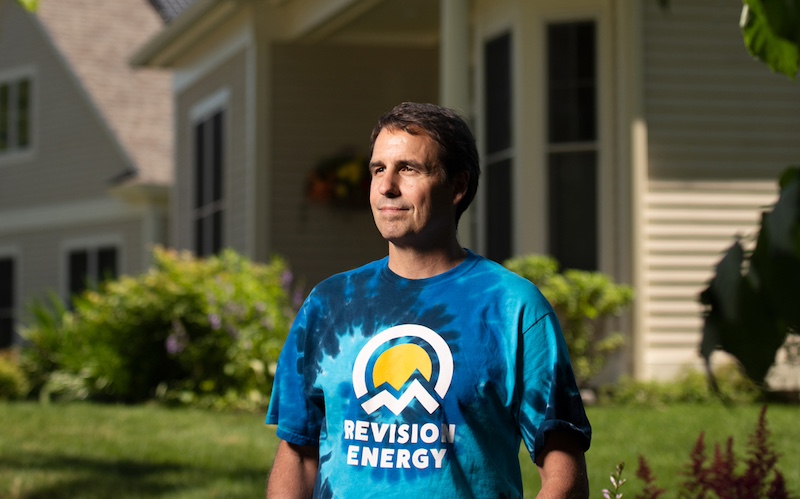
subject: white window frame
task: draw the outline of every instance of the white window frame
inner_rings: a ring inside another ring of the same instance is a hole
[[[192,106],[189,112],[190,158],[190,182],[191,186],[190,195],[190,246],[195,253],[200,254],[200,250],[197,246],[196,222],[200,218],[206,217],[211,213],[219,211],[222,217],[222,225],[220,237],[222,241],[222,247],[225,246],[227,227],[226,219],[227,211],[227,192],[228,182],[226,177],[229,153],[230,108],[231,90],[227,87],[223,87]],[[195,131],[198,126],[220,112],[222,113],[222,167],[223,191],[220,200],[198,208],[195,204],[197,186],[196,169],[196,142]]]
[[[0,71],[0,85],[11,84],[10,103],[15,103],[16,90],[17,86],[13,84],[26,79],[29,83],[28,128],[28,144],[22,148],[18,147],[16,124],[17,120],[15,104],[10,107],[9,126],[9,147],[4,151],[0,151],[0,166],[9,163],[32,158],[37,144],[38,102],[38,84],[35,66],[21,66]]]

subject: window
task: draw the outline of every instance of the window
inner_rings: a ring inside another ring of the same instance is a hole
[[[21,77],[13,79],[0,80],[0,155],[29,149],[31,145],[31,122],[32,86],[30,77]]]
[[[70,295],[77,294],[106,280],[113,279],[118,276],[118,251],[116,247],[110,245],[91,248],[78,248],[70,250],[67,257],[68,279],[68,290]]]
[[[486,181],[486,257],[496,261],[503,261],[511,256],[513,219],[512,202],[512,114],[511,33],[506,33],[486,42],[484,47],[485,67],[485,103],[486,129],[485,133],[486,153],[485,175]]]
[[[194,126],[195,148],[195,169],[194,173],[195,179],[194,221],[195,237],[195,253],[199,256],[205,256],[217,253],[222,249],[223,241],[223,189],[224,167],[223,140],[224,115],[223,111],[219,111]]]
[[[549,207],[549,236],[550,252],[560,263],[562,267],[596,271],[598,259],[598,186],[596,43],[595,23],[591,21],[550,24],[547,29],[547,80],[548,84],[547,143],[547,155]]]
[[[14,340],[15,312],[15,296],[14,292],[15,274],[14,260],[12,258],[4,257],[0,259],[0,349],[10,347]]]

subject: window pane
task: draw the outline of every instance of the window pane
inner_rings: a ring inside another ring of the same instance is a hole
[[[204,194],[205,190],[205,180],[204,176],[205,166],[205,142],[204,138],[205,124],[201,123],[195,126],[195,208],[202,207],[206,201]]]
[[[13,292],[14,278],[14,271],[13,260],[9,258],[0,259],[0,315],[5,310],[13,309],[14,305],[14,296]]]
[[[223,215],[222,211],[216,211],[212,216],[212,221],[213,227],[212,231],[211,253],[215,254],[220,252],[222,248],[223,240]]]
[[[563,268],[571,268],[585,270],[597,270],[597,199],[596,152],[559,153],[549,154],[549,170],[550,252],[559,262]]]
[[[211,161],[213,189],[212,197],[211,201],[217,201],[222,199],[223,193],[223,112],[216,113],[212,119],[213,127],[212,131],[213,137],[213,145]]]
[[[575,23],[553,24],[548,27],[548,107],[549,139],[550,143],[565,142],[592,141],[596,139],[596,78],[595,25],[592,21]]]
[[[485,47],[486,121],[486,152],[490,154],[496,152],[505,150],[511,147],[512,134],[511,123],[511,35],[507,33],[488,42]]]
[[[20,81],[18,85],[17,128],[17,146],[20,148],[25,148],[29,145],[30,139],[30,80],[25,79]]]
[[[0,152],[7,151],[9,148],[9,131],[10,109],[9,103],[10,99],[10,88],[8,84],[0,84]]]
[[[512,229],[511,182],[511,160],[503,160],[487,165],[486,171],[487,195],[487,201],[488,205],[486,234],[487,238],[487,251],[486,256],[494,261],[501,262],[511,256],[512,248],[511,233]]]
[[[12,346],[14,335],[14,321],[12,317],[5,317],[0,314],[0,349],[8,348]]]
[[[12,259],[8,258],[0,259],[0,348],[7,348],[12,345],[14,337],[14,307],[15,303],[14,296],[14,263]]]
[[[85,290],[88,286],[88,281],[89,263],[88,252],[84,250],[77,250],[69,252],[68,263],[68,272],[69,278],[68,289],[71,294],[77,294]]]
[[[205,218],[201,217],[195,220],[195,254],[199,257],[205,256],[206,254],[204,241],[205,237],[205,226],[204,222]]]
[[[118,274],[117,267],[117,249],[114,247],[104,247],[97,250],[97,275],[96,277],[98,282],[116,278]]]

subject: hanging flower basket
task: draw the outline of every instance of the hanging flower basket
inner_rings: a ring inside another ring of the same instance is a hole
[[[333,207],[351,209],[367,207],[370,181],[368,173],[368,161],[365,155],[354,153],[345,153],[323,159],[314,170],[310,172],[306,184],[306,197],[311,203],[325,204]]]

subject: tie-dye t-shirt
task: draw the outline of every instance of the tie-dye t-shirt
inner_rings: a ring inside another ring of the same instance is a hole
[[[521,438],[533,458],[542,450],[546,433],[557,429],[574,433],[585,450],[589,446],[591,431],[574,379],[562,334],[552,309],[534,285],[493,262],[469,252],[465,261],[450,271],[429,279],[407,280],[389,271],[387,258],[330,278],[316,287],[301,307],[279,361],[266,423],[277,425],[277,437],[296,445],[319,446],[320,458],[314,497],[360,498],[365,497],[522,497],[522,489],[518,458]]]

